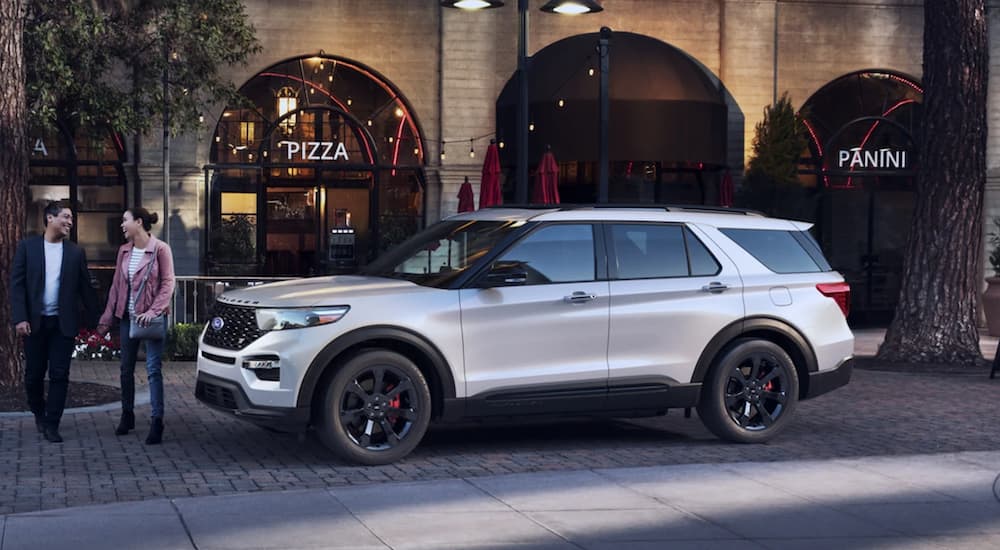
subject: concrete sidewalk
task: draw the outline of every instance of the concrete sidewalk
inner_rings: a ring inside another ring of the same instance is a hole
[[[993,485],[1000,469],[1000,451],[813,461],[666,466],[521,474],[409,483],[135,502],[12,515],[2,518],[1,550],[78,549],[282,549],[297,548],[406,549],[429,548],[609,549],[712,548],[834,549],[855,548],[1000,548],[1000,506]]]

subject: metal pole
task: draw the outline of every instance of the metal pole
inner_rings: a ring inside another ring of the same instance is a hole
[[[164,106],[162,135],[163,159],[163,209],[162,213],[163,229],[161,236],[162,241],[169,243],[169,191],[170,169],[170,154],[169,150],[170,138],[170,111],[168,74],[170,59],[168,48],[164,47],[164,65],[162,81]]]
[[[517,134],[517,159],[515,189],[515,203],[520,204],[526,204],[528,200],[528,148],[529,102],[527,45],[528,37],[528,8],[529,0],[518,0],[519,24],[518,47],[518,72],[519,88]]]
[[[609,108],[609,45],[612,32],[609,27],[601,27],[600,32],[599,46],[600,66],[599,105],[599,131],[598,192],[598,203],[605,204],[609,202],[609,144],[608,140]]]

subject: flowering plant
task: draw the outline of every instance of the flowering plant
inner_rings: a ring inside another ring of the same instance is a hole
[[[120,357],[120,344],[117,340],[112,338],[111,334],[106,335],[102,335],[97,332],[84,329],[80,331],[76,338],[74,347],[73,358],[84,360],[113,360]]]

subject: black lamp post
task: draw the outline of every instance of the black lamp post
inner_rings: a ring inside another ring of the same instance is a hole
[[[517,0],[519,21],[517,70],[519,88],[517,126],[517,158],[515,188],[515,203],[525,205],[528,201],[528,151],[529,101],[527,68],[528,64],[527,47],[528,39],[528,14],[529,0]],[[603,10],[598,0],[549,0],[540,8],[543,12],[573,15],[599,12]],[[504,0],[442,0],[441,5],[445,7],[472,10],[496,8],[504,5]]]

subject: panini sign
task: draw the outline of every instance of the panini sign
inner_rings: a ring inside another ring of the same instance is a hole
[[[853,169],[905,169],[909,167],[907,151],[884,148],[872,150],[857,147],[849,149],[841,149],[838,153],[838,167]]]

